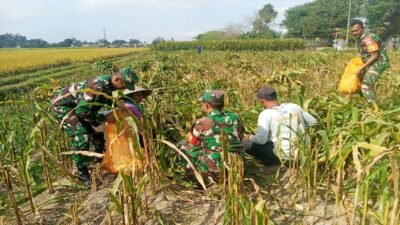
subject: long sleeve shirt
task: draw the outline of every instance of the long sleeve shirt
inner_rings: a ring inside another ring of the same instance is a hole
[[[90,91],[85,92],[84,89],[90,89],[94,91],[109,95],[111,95],[115,89],[112,84],[112,75],[103,75],[65,87],[58,92],[56,97],[54,98],[52,102],[55,107],[60,107],[64,109],[60,112],[68,112],[74,109],[77,116],[84,121],[93,124],[97,124],[105,121],[105,117],[103,114],[99,114],[98,111],[105,105],[110,105],[111,101],[103,96],[94,93]]]
[[[299,105],[291,103],[284,103],[261,112],[258,118],[258,126],[256,134],[250,136],[250,141],[257,144],[264,144],[268,141],[272,141],[276,149],[278,142],[284,154],[289,155],[289,153],[294,146],[295,141],[297,132],[303,132],[305,128],[317,124],[317,120],[311,115],[302,109]]]

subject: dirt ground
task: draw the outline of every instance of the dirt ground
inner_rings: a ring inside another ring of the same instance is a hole
[[[46,190],[34,198],[38,213],[32,213],[28,202],[20,207],[23,217],[23,224],[62,225],[68,224],[97,225],[122,224],[122,216],[115,211],[110,212],[110,201],[109,192],[113,186],[116,176],[103,172],[93,188],[86,189],[80,188],[64,177],[53,183],[55,193],[49,194]],[[142,220],[145,225],[162,224],[207,225],[211,224],[218,225],[223,223],[225,202],[199,189],[189,188],[172,182],[154,193],[146,192],[148,209],[153,213]],[[270,217],[275,224],[293,225],[302,224],[314,224],[318,225],[333,224],[347,224],[343,210],[337,213],[334,202],[330,200],[325,208],[325,200],[321,196],[317,197],[315,209],[309,211],[306,194],[298,188],[298,183],[292,183],[287,173],[279,173],[279,182],[264,186],[260,183],[260,188],[250,195],[260,194],[267,200],[267,206]],[[253,164],[246,176],[245,185],[252,186],[251,180],[263,180],[267,183],[272,179],[276,180],[278,167],[266,167]],[[12,216],[6,217],[2,216],[0,220],[0,224],[17,224]],[[211,186],[209,192],[218,191]],[[13,215],[11,208],[9,213]]]

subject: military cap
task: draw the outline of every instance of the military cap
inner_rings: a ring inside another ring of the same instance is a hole
[[[205,92],[204,90],[202,97],[201,96],[201,101],[206,102],[212,103],[215,105],[223,105],[224,103],[224,95],[223,91],[219,90],[206,90]]]
[[[137,83],[139,79],[135,72],[133,71],[132,67],[128,66],[129,67],[124,67],[120,69],[121,77],[122,75],[122,80],[124,81],[124,85],[126,89],[133,90],[135,90],[135,83]]]

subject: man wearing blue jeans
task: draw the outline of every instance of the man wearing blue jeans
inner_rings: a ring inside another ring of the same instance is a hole
[[[257,93],[257,99],[264,109],[260,114],[258,118],[258,128],[255,135],[247,135],[244,139],[245,152],[262,161],[266,165],[274,165],[282,163],[280,159],[288,160],[292,160],[297,153],[295,144],[298,132],[304,132],[304,129],[317,124],[316,119],[298,105],[293,103],[284,103],[280,104],[277,100],[277,93],[272,87],[261,87]]]

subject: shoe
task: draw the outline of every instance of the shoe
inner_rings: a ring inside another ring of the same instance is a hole
[[[91,177],[87,168],[86,167],[84,168],[78,169],[78,173],[77,176],[80,181],[87,187],[91,186]]]

